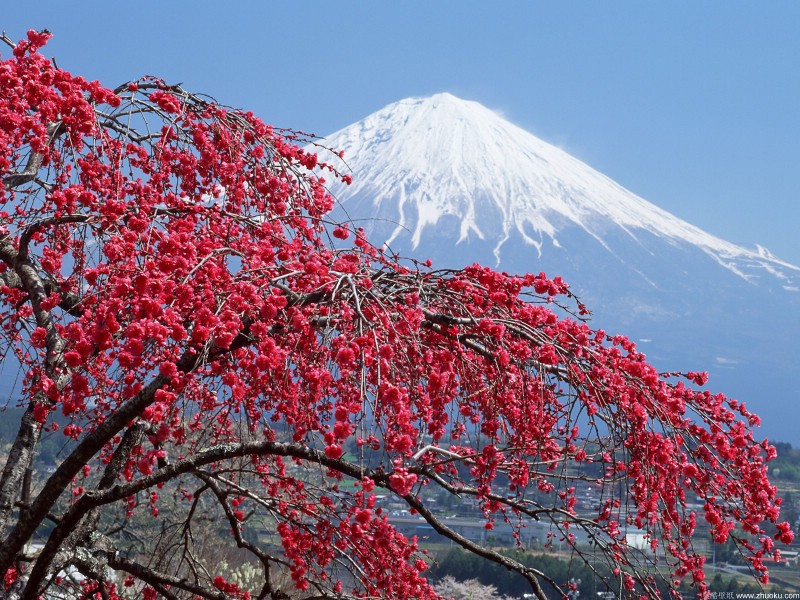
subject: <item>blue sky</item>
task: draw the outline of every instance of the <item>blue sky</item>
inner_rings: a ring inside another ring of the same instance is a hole
[[[722,1],[651,3],[638,0],[593,2],[487,2],[438,0],[307,2],[84,2],[7,3],[0,18],[0,28],[17,39],[29,28],[49,28],[56,36],[46,50],[64,68],[112,86],[143,74],[154,74],[229,104],[253,110],[270,123],[325,135],[399,99],[443,91],[481,102],[551,143],[555,143],[648,200],[720,237],[746,245],[761,243],[785,260],[800,265],[800,67],[800,3],[793,0],[763,2]]]

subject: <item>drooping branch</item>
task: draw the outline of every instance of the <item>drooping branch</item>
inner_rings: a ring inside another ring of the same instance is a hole
[[[209,600],[227,600],[228,596],[224,592],[217,590],[212,590],[204,586],[199,585],[184,578],[179,578],[166,573],[159,572],[127,558],[117,553],[107,555],[107,565],[116,570],[129,573],[149,585],[165,591],[171,588],[186,591]]]
[[[293,457],[322,465],[356,480],[371,479],[380,487],[392,491],[390,481],[391,473],[377,471],[339,459],[331,459],[321,452],[300,444],[273,442],[251,442],[235,444],[227,444],[205,450],[191,457],[178,461],[134,482],[127,484],[117,484],[110,488],[89,491],[82,495],[66,514],[50,538],[56,548],[61,544],[60,531],[69,532],[91,511],[167,482],[182,474],[197,473],[199,468],[225,460],[250,456],[272,456]],[[399,496],[415,510],[439,533],[467,550],[523,575],[539,598],[546,598],[537,578],[542,578],[558,589],[558,585],[541,572],[521,564],[497,552],[471,541],[448,527],[414,495]],[[267,569],[270,557],[243,540],[236,532],[237,543],[254,551]],[[221,499],[221,493],[208,476],[200,476]],[[36,587],[30,587],[22,600],[34,599]],[[39,578],[40,573],[35,571],[31,573],[31,584]],[[238,527],[233,516],[229,514],[232,528],[235,532]],[[40,568],[38,563],[34,569]]]
[[[201,479],[215,495],[225,514],[238,547],[246,549],[258,559],[262,566],[264,577],[264,582],[257,598],[266,598],[268,594],[274,598],[277,592],[272,585],[270,569],[273,562],[273,557],[254,544],[244,539],[241,529],[241,525],[228,504],[225,495],[222,490],[212,477],[204,473],[195,471],[195,475]]]
[[[470,540],[448,527],[427,508],[420,500],[413,496],[407,496],[403,499],[427,521],[435,531],[444,537],[451,540],[470,552],[502,566],[511,571],[516,572],[523,576],[529,584],[539,600],[546,600],[547,597],[537,578],[542,578],[549,582],[555,590],[560,587],[542,572],[524,565],[487,547],[482,546]]]

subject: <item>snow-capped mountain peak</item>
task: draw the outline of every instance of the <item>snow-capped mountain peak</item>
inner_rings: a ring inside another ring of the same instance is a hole
[[[622,230],[635,241],[643,231],[675,244],[687,243],[701,249],[719,263],[744,278],[752,278],[765,268],[782,278],[800,269],[777,259],[762,247],[754,251],[726,242],[678,218],[639,197],[572,156],[515,125],[477,102],[464,100],[445,92],[428,97],[408,98],[389,105],[358,122],[327,137],[324,143],[332,148],[344,150],[354,181],[347,191],[338,185],[331,190],[343,199],[345,209],[351,212],[351,199],[372,203],[370,214],[393,224],[390,230],[383,228],[386,243],[393,244],[400,236],[409,235],[412,247],[417,249],[427,232],[447,216],[457,223],[457,243],[479,239],[491,245],[495,261],[500,264],[504,246],[512,236],[518,236],[541,256],[545,246],[562,247],[558,235],[568,227],[579,227],[609,250],[605,240],[610,229]]]

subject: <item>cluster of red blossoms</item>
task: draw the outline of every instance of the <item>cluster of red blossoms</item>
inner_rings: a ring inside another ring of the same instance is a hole
[[[758,419],[740,403],[691,386],[705,384],[704,374],[660,375],[628,339],[597,331],[562,307],[583,311],[562,280],[541,275],[512,276],[477,265],[445,272],[391,258],[368,243],[361,231],[330,219],[335,204],[320,173],[336,177],[336,169],[258,119],[147,78],[112,91],[57,68],[37,51],[49,36],[32,32],[0,66],[0,172],[5,180],[0,200],[0,319],[9,361],[13,353],[25,372],[23,398],[38,429],[63,432],[82,452],[65,460],[18,524],[7,514],[0,559],[7,591],[22,584],[32,598],[55,582],[56,550],[82,541],[54,531],[38,559],[22,568],[19,557],[32,534],[52,511],[64,511],[58,522],[79,525],[101,507],[119,505],[131,523],[141,510],[155,516],[169,488],[183,499],[169,506],[170,518],[195,519],[198,495],[213,495],[233,545],[246,549],[264,565],[286,565],[294,588],[324,590],[336,597],[436,598],[424,575],[428,562],[417,541],[397,532],[377,494],[392,494],[446,537],[524,574],[539,594],[547,576],[457,535],[427,499],[433,489],[476,500],[490,528],[497,518],[521,527],[534,519],[551,522],[551,533],[582,554],[601,552],[624,587],[648,596],[656,590],[655,573],[667,571],[673,588],[686,578],[706,595],[702,557],[691,544],[701,518],[717,543],[735,540],[761,580],[767,582],[766,560],[777,555],[774,540],[789,544],[794,534],[779,518],[780,500],[766,473],[775,448],[752,437]],[[203,588],[243,599],[255,594],[209,566],[169,578],[153,564],[129,564],[111,554],[107,566],[151,598],[165,585],[176,594]],[[280,557],[248,544],[243,532],[272,522]],[[600,489],[602,501],[594,515],[579,514],[575,493],[580,479]],[[644,566],[626,542],[626,528],[645,531],[653,550]],[[85,593],[118,598],[114,580],[86,577]],[[0,494],[15,482],[4,474]]]

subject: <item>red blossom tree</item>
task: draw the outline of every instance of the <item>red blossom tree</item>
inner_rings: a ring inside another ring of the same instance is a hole
[[[775,449],[754,439],[751,427],[759,421],[740,403],[698,389],[704,375],[658,374],[629,340],[589,328],[582,308],[559,278],[512,276],[476,265],[457,271],[440,271],[385,255],[345,223],[330,222],[334,202],[319,174],[336,177],[338,171],[299,146],[304,138],[150,77],[111,90],[66,72],[39,53],[49,34],[31,32],[0,65],[0,308],[3,361],[24,375],[16,400],[25,411],[0,479],[0,596],[7,598],[436,598],[424,575],[429,561],[416,538],[399,532],[385,506],[388,497],[451,542],[525,576],[538,598],[550,587],[565,593],[570,586],[495,550],[486,537],[461,534],[441,508],[443,494],[472,502],[488,529],[508,526],[523,544],[525,528],[545,525],[550,541],[595,568],[611,587],[654,596],[659,580],[674,588],[685,579],[704,592],[703,555],[693,549],[693,536],[704,521],[716,543],[733,539],[763,582],[777,541],[792,541],[765,466]],[[222,543],[237,549],[239,562],[258,566],[259,584],[246,589],[222,568]],[[53,473],[31,477],[42,440],[59,436],[65,449]],[[575,489],[596,489],[597,507],[581,509]],[[626,532],[645,532],[650,551],[627,543]]]

